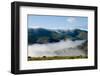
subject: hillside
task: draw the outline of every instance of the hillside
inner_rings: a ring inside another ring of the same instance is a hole
[[[59,42],[61,40],[65,40],[69,39],[73,41],[78,40],[87,40],[87,31],[78,29],[70,30],[50,30],[41,28],[33,29],[29,28],[28,31],[28,43],[29,45],[37,43],[38,44],[43,44],[48,43]]]

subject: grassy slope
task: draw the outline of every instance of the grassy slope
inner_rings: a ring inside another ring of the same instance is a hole
[[[48,56],[44,56],[42,57],[28,57],[28,61],[32,61],[45,60],[54,60],[67,59],[83,59],[88,57],[84,56],[50,56],[46,57]]]

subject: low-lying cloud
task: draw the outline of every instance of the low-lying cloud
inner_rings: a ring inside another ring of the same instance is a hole
[[[43,56],[76,56],[83,55],[84,56],[85,55],[83,51],[77,48],[77,46],[81,45],[84,41],[85,40],[79,40],[73,41],[69,40],[63,41],[65,40],[60,40],[62,41],[54,43],[42,44],[37,44],[29,45],[28,48],[28,56],[34,57]]]

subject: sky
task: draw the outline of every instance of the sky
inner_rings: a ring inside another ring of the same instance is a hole
[[[88,17],[76,16],[57,16],[43,15],[29,15],[27,16],[28,24],[28,28],[39,28],[54,29],[60,29],[64,30],[73,29],[79,29],[88,30]]]

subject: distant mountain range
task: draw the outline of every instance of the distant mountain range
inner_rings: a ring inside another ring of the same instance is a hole
[[[61,40],[65,40],[69,39],[73,41],[78,40],[87,40],[87,33],[89,33],[85,30],[76,29],[70,30],[51,30],[42,28],[32,29],[34,28],[29,28],[28,31],[28,43],[29,45],[37,43],[40,44],[51,43],[55,42],[59,42]]]

